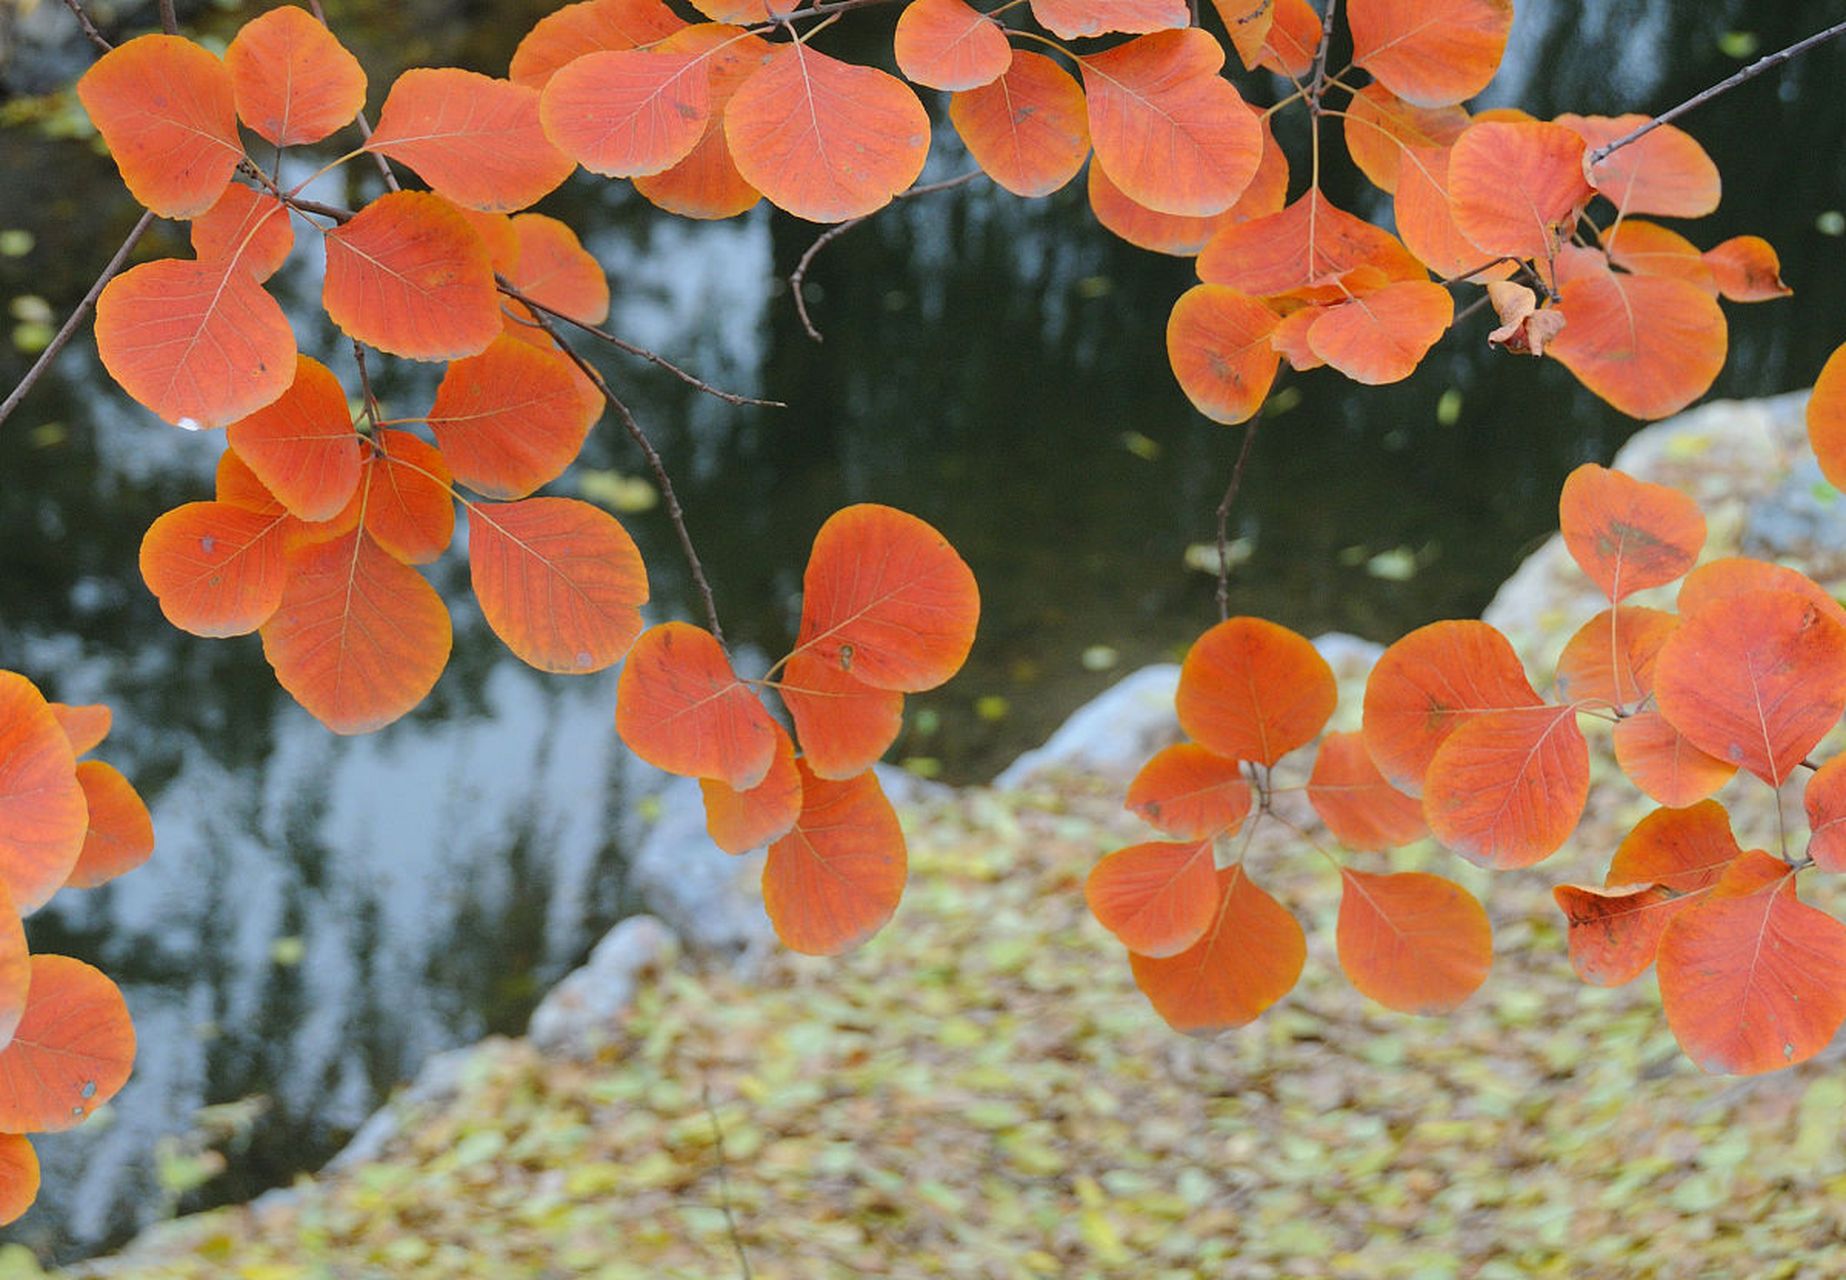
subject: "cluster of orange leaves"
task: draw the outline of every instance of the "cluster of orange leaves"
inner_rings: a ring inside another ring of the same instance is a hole
[[[1539,695],[1509,641],[1485,621],[1439,621],[1412,632],[1386,649],[1367,680],[1361,733],[1325,736],[1304,789],[1328,834],[1354,852],[1396,848],[1426,835],[1472,863],[1491,869],[1529,868],[1559,850],[1575,830],[1590,794],[1590,753],[1580,720],[1609,725],[1619,769],[1658,807],[1619,844],[1602,886],[1558,885],[1573,969],[1588,983],[1616,986],[1656,965],[1668,1025],[1688,1055],[1707,1071],[1757,1074],[1803,1061],[1823,1049],[1846,1020],[1846,924],[1797,899],[1800,873],[1846,871],[1846,755],[1819,762],[1810,755],[1846,713],[1846,608],[1796,569],[1737,556],[1698,562],[1707,530],[1695,502],[1677,491],[1587,463],[1569,476],[1559,502],[1564,546],[1611,604],[1574,633],[1557,660],[1554,701]],[[1318,735],[1336,707],[1334,676],[1310,643],[1275,623],[1235,617],[1206,632],[1185,659],[1175,705],[1188,741],[1154,755],[1129,788],[1127,806],[1175,840],[1143,843],[1105,855],[1086,884],[1092,913],[1128,947],[1136,981],[1158,1011],[1179,1030],[1209,1031],[1246,1024],[1293,988],[1306,953],[1301,929],[1289,912],[1252,881],[1243,864],[1256,823],[1273,819],[1274,766]],[[1338,864],[1343,884],[1337,939],[1341,966],[1362,993],[1396,1010],[1431,1014],[1455,1007],[1483,982],[1492,959],[1488,918],[1475,898],[1440,876],[1356,871]],[[1802,852],[1742,850],[1715,795],[1741,771],[1779,791],[1803,770],[1810,837]],[[1809,436],[1830,478],[1846,480],[1846,345],[1828,363],[1808,408]],[[1637,592],[1681,581],[1674,611],[1623,603]],[[1243,829],[1247,838],[1235,853],[1223,843]]]
[[[23,921],[62,888],[91,889],[141,865],[153,853],[154,835],[148,811],[127,778],[106,762],[83,758],[105,740],[112,717],[107,706],[51,704],[23,675],[0,670],[0,1226],[14,1221],[32,1204],[39,1187],[39,1166],[28,1134],[72,1129],[114,1096],[128,1078],[135,1053],[135,1033],[125,1001],[115,984],[89,964],[64,956],[29,953]]]

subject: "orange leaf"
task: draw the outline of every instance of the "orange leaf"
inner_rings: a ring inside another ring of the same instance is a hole
[[[351,122],[365,105],[367,78],[358,61],[319,20],[300,7],[285,4],[244,24],[227,48],[225,58],[234,87],[237,114],[255,132],[278,147],[317,142]]]
[[[1193,946],[1171,957],[1155,958],[1131,952],[1129,958],[1136,984],[1171,1027],[1184,1033],[1207,1034],[1246,1025],[1288,993],[1297,982],[1306,957],[1305,939],[1298,921],[1275,899],[1249,879],[1240,864],[1217,870],[1217,903],[1211,924]]]
[[[1253,49],[1248,38],[1238,40],[1239,32],[1233,31],[1233,39],[1247,68],[1252,70],[1265,67],[1283,76],[1299,80],[1311,73],[1322,30],[1322,15],[1306,0],[1270,0],[1275,14],[1259,43]]]
[[[704,219],[729,218],[750,209],[762,198],[738,171],[725,136],[722,114],[734,92],[770,57],[771,45],[737,27],[712,23],[686,28],[656,46],[663,51],[679,53],[711,52],[711,115],[698,142],[687,156],[660,174],[638,176],[634,183],[636,190],[655,205],[682,216]]]
[[[4,879],[0,877],[0,1050],[9,1043],[26,1010],[30,982],[31,960],[21,916]]]
[[[1326,309],[1307,331],[1308,346],[1319,358],[1354,380],[1370,386],[1400,381],[1414,372],[1423,357],[1448,328],[1453,318],[1453,304],[1447,288],[1429,281],[1400,281]]]
[[[490,211],[510,212],[532,204],[559,186],[575,167],[571,159],[552,145],[540,123],[540,94],[536,89],[453,67],[408,69],[393,84],[365,149],[405,163],[440,194],[459,205]]]
[[[106,368],[127,393],[164,420],[192,429],[220,427],[270,403],[285,391],[294,377],[296,348],[293,331],[278,305],[236,258],[202,261],[160,260],[135,266],[112,279],[97,300],[95,326],[98,351]]]
[[[706,131],[713,109],[711,97],[712,51],[670,52],[652,48],[590,53],[559,69],[547,82],[539,112],[547,137],[565,154],[594,173],[618,177],[654,174],[668,169],[688,155]]]
[[[772,16],[790,13],[801,7],[805,0],[695,0],[692,7],[715,22],[744,25],[762,23],[770,20]]]
[[[379,196],[347,222],[325,232],[327,264],[322,299],[329,316],[349,337],[388,353],[418,360],[452,360],[479,353],[491,343],[503,324],[486,245],[456,208],[438,195],[403,190]]]
[[[360,440],[349,414],[345,392],[333,373],[313,358],[298,354],[294,381],[280,399],[229,426],[228,442],[270,492],[295,515],[310,522],[331,519],[345,507],[358,487],[361,468]]]
[[[1632,273],[1681,279],[1714,296],[1719,292],[1713,271],[1693,242],[1666,227],[1638,218],[1627,218],[1613,225],[1602,234],[1602,244],[1611,262]]]
[[[1297,372],[1323,367],[1325,363],[1312,349],[1308,342],[1308,332],[1323,314],[1324,308],[1306,304],[1282,318],[1270,335],[1270,344]]]
[[[1767,241],[1755,235],[1741,235],[1726,240],[1702,254],[1723,297],[1738,302],[1754,302],[1792,295],[1793,291],[1782,281],[1778,254]]]
[[[1007,71],[1015,56],[1002,27],[987,15],[970,7],[964,0],[916,0],[902,9],[894,35],[894,55],[899,68],[912,82],[947,91],[969,90],[992,83]]]
[[[1655,691],[1660,711],[1693,744],[1714,757],[1749,770],[1773,786],[1779,786],[1846,710],[1846,628],[1806,598],[1785,592],[1749,592],[1720,600],[1683,619],[1658,656]]]
[[[874,687],[912,693],[937,687],[959,671],[973,643],[979,616],[979,593],[971,571],[943,536],[926,522],[892,507],[859,503],[834,513],[818,531],[806,570],[798,651],[810,652]]]
[[[1742,852],[1732,833],[1727,810],[1716,801],[1702,800],[1682,808],[1659,808],[1640,821],[1621,842],[1612,860],[1604,885],[1654,884],[1664,886],[1677,894],[1689,897],[1714,887]]]
[[[817,776],[837,780],[847,779],[870,768],[889,748],[902,729],[903,693],[869,686],[811,650],[792,653],[776,687],[794,723],[806,762]]]
[[[40,1166],[29,1137],[15,1134],[0,1134],[0,1226],[6,1226],[18,1220],[35,1202],[40,1186]]]
[[[439,450],[407,432],[386,429],[375,434],[354,501],[364,529],[384,551],[409,564],[429,563],[439,557],[452,541],[455,522],[454,503],[446,464]]]
[[[1088,195],[1093,214],[1106,229],[1139,248],[1179,256],[1196,256],[1218,230],[1230,225],[1278,212],[1284,207],[1289,176],[1288,162],[1265,122],[1263,127],[1264,151],[1258,170],[1235,204],[1229,210],[1203,218],[1161,213],[1139,204],[1120,191],[1099,165],[1091,162],[1088,172]]]
[[[1573,559],[1610,600],[1617,603],[1636,591],[1668,583],[1686,573],[1695,562],[1706,536],[1704,517],[1691,497],[1666,486],[1642,481],[1590,462],[1572,471],[1563,486],[1559,506],[1562,537]]]
[[[1679,590],[1676,603],[1681,616],[1689,617],[1721,600],[1754,591],[1775,591],[1790,592],[1806,598],[1835,620],[1846,626],[1846,608],[1822,587],[1804,574],[1790,567],[1745,557],[1724,557],[1696,566],[1686,577]]]
[[[1061,39],[1074,39],[1112,33],[1141,34],[1186,27],[1192,18],[1185,0],[1029,0],[1033,16],[1043,26]]]
[[[629,49],[653,43],[674,33],[685,25],[661,0],[581,0],[544,16],[520,42],[511,59],[509,78],[515,83],[542,90],[557,70],[582,56],[596,51]]]
[[[1129,785],[1124,806],[1155,827],[1177,837],[1198,840],[1236,832],[1254,803],[1251,790],[1238,762],[1191,743],[1180,743],[1164,748],[1148,760]]]
[[[162,217],[189,218],[205,213],[221,197],[243,153],[237,129],[231,74],[214,54],[178,36],[159,34],[131,39],[105,54],[77,81],[78,96],[114,158],[125,184],[140,203]]]
[[[1247,70],[1255,70],[1258,64],[1255,60],[1264,47],[1276,20],[1279,7],[1275,0],[1213,0],[1213,4],[1238,56]]]
[[[1344,845],[1354,850],[1381,850],[1406,845],[1428,833],[1419,801],[1390,786],[1367,753],[1360,732],[1329,733],[1322,741],[1307,787],[1307,798],[1330,832]]]
[[[1501,59],[1513,18],[1513,0],[1349,0],[1346,13],[1353,40],[1353,59],[1398,96],[1414,104],[1433,107],[1457,103],[1480,92],[1491,81]]]
[[[792,950],[813,955],[836,955],[857,947],[890,921],[902,896],[907,874],[907,852],[898,819],[875,776],[868,772],[842,782],[818,778],[799,760],[802,792],[801,814],[790,832],[770,845],[761,880],[765,909],[781,941]]]
[[[1465,620],[1435,622],[1407,634],[1389,647],[1370,673],[1364,697],[1364,737],[1367,750],[1387,781],[1406,794],[1422,795],[1426,772],[1443,741],[1460,725],[1484,713],[1542,706],[1508,640],[1485,622]]]
[[[1376,81],[1354,95],[1344,118],[1344,134],[1348,150],[1355,163],[1376,186],[1389,193],[1397,191],[1403,151],[1406,146],[1445,149],[1452,144],[1469,123],[1468,113],[1457,106],[1425,108],[1403,101]]]
[[[1491,928],[1485,910],[1471,894],[1450,880],[1424,873],[1372,874],[1342,868],[1343,889],[1337,927],[1337,948],[1342,969],[1360,993],[1390,1008],[1406,1013],[1435,1014],[1450,1011],[1467,999],[1484,982],[1492,961]]]
[[[1809,780],[1803,797],[1811,832],[1806,854],[1824,871],[1835,872],[1846,870],[1846,755],[1827,761]]]
[[[736,790],[751,790],[765,779],[776,757],[777,727],[752,689],[737,678],[721,645],[710,633],[686,623],[670,622],[645,630],[629,653],[617,684],[616,727],[622,739],[642,760],[672,774],[719,779]]]
[[[1657,126],[1637,140],[1618,149],[1592,167],[1591,180],[1597,191],[1611,201],[1621,215],[1651,214],[1675,217],[1701,217],[1716,210],[1721,194],[1720,174],[1699,142],[1672,124]],[[1579,134],[1591,151],[1626,135],[1651,119],[1639,113],[1613,117],[1563,114],[1555,121]]]
[[[765,66],[738,87],[724,113],[724,129],[731,154],[741,176],[780,209],[813,222],[837,222],[875,212],[917,180],[927,155],[930,136],[929,117],[913,91],[901,81],[875,69],[844,62],[797,43],[777,45]]]
[[[1407,250],[1432,271],[1446,279],[1470,278],[1476,280],[1505,277],[1515,269],[1509,262],[1482,271],[1486,254],[1463,234],[1455,222],[1449,196],[1449,148],[1408,145],[1401,149],[1397,186],[1394,198],[1394,221]]]
[[[1132,952],[1157,958],[1175,956],[1196,944],[1211,926],[1218,910],[1218,893],[1212,841],[1206,839],[1192,842],[1148,842],[1113,851],[1099,861],[1086,880],[1085,895],[1092,914]]]
[[[297,547],[288,554],[288,582],[280,607],[262,629],[263,650],[281,685],[310,713],[337,734],[367,733],[395,721],[419,704],[434,686],[448,660],[452,637],[448,613],[439,596],[416,571],[387,552],[364,530],[353,530],[334,540]]]
[[[1263,154],[1263,133],[1256,115],[1218,72],[1223,63],[1223,49],[1204,30],[1189,28],[1145,35],[1080,60],[1096,158],[1116,185],[1135,202],[1161,213],[1209,217],[1234,205],[1256,173]]]
[[[1563,282],[1559,307],[1567,322],[1548,350],[1591,390],[1622,412],[1638,418],[1655,419],[1677,413],[1709,389],[1723,365],[1728,345],[1726,322],[1715,300],[1700,288],[1681,279],[1618,274],[1603,267]]]
[[[598,413],[579,393],[578,371],[566,358],[505,335],[480,354],[450,364],[426,419],[456,481],[492,498],[522,498],[560,475],[574,461]]]
[[[729,853],[740,854],[778,839],[792,829],[801,812],[803,788],[792,741],[777,725],[775,758],[768,772],[757,786],[740,792],[718,779],[700,778],[699,783],[706,812],[708,832],[717,846]]]
[[[525,213],[511,219],[519,247],[518,269],[506,274],[518,292],[548,308],[584,324],[599,325],[609,316],[610,294],[607,278],[600,264],[581,245],[575,233],[567,224],[543,214]],[[549,348],[549,339],[538,333],[538,341]],[[520,326],[509,325],[509,331],[519,335]],[[522,304],[511,304],[518,312],[525,313]]]
[[[211,208],[192,221],[190,237],[196,258],[204,263],[233,258],[260,283],[268,279],[286,260],[295,242],[286,207],[273,196],[233,182]]]
[[[1334,710],[1338,691],[1331,668],[1309,641],[1283,626],[1254,617],[1234,617],[1211,628],[1192,646],[1183,663],[1175,699],[1179,723],[1189,736],[1220,755],[1269,766],[1319,733]]]
[[[1778,860],[1759,850],[1742,856],[1708,897],[1676,914],[1660,942],[1658,957],[1659,984],[1668,1024],[1684,1051],[1705,1071],[1756,1075],[1805,1061],[1826,1047],[1846,1017],[1846,992],[1836,979],[1846,961],[1846,927],[1829,915],[1796,901],[1794,873]]]
[[[1453,220],[1463,235],[1486,254],[1538,259],[1549,259],[1574,224],[1579,210],[1593,195],[1583,175],[1584,142],[1575,132],[1557,123],[1488,121],[1471,124],[1455,141],[1449,153],[1447,183]]]
[[[1203,281],[1230,285],[1256,297],[1270,297],[1313,289],[1321,290],[1312,300],[1344,299],[1346,294],[1336,286],[1338,279],[1359,266],[1378,266],[1390,279],[1426,279],[1423,268],[1390,233],[1334,207],[1315,188],[1278,213],[1225,227],[1206,246],[1197,263]]]
[[[648,582],[638,549],[616,518],[584,502],[546,497],[508,503],[470,504],[469,556],[473,587],[489,626],[519,658],[538,669],[561,674],[586,674],[611,666],[625,654],[643,627],[638,607],[648,599]]]
[[[1674,915],[1689,901],[1660,885],[1620,885],[1602,887],[1561,884],[1554,887],[1553,897],[1567,918],[1570,965],[1581,981],[1606,988],[1621,985],[1639,976],[1653,963],[1661,937]]]
[[[72,705],[52,702],[47,704],[70,743],[74,756],[81,756],[97,747],[107,737],[112,725],[112,711],[108,706],[100,704]]]
[[[1827,480],[1837,489],[1846,488],[1846,343],[1842,343],[1830,356],[1815,384],[1806,409],[1806,421],[1810,445]]]
[[[1577,724],[1574,707],[1548,707],[1537,710],[1508,711],[1475,717],[1448,736],[1434,755],[1424,781],[1424,811],[1433,835],[1447,847],[1476,864],[1496,869],[1513,869],[1533,865],[1556,851],[1576,828],[1589,793],[1588,746]]]
[[[1561,699],[1574,704],[1601,702],[1612,707],[1630,707],[1651,695],[1658,652],[1679,621],[1675,615],[1637,605],[1604,610],[1584,624],[1569,640],[1559,658],[1556,672]]]
[[[145,863],[154,851],[155,835],[149,810],[130,782],[116,768],[100,761],[83,761],[76,765],[76,775],[84,793],[89,814],[87,834],[78,861],[66,881],[69,887],[84,889],[97,887]]]
[[[1022,51],[1012,55],[1009,69],[989,84],[952,95],[949,116],[973,158],[996,183],[1016,195],[1031,197],[1045,196],[1067,184],[1082,167],[1091,145],[1085,97],[1077,81],[1047,56]]]
[[[1279,360],[1270,338],[1278,323],[1277,315],[1260,301],[1227,285],[1200,284],[1184,293],[1175,304],[1167,326],[1168,359],[1183,390],[1198,410],[1215,421],[1231,424],[1248,421],[1259,410],[1272,387]]]
[[[1655,709],[1623,718],[1613,729],[1613,745],[1618,765],[1633,783],[1650,798],[1663,805],[1684,806],[1698,802],[1718,791],[1735,774],[1737,766],[1714,758],[1694,746]]]
[[[1538,310],[1536,296],[1531,288],[1505,280],[1491,280],[1486,283],[1487,296],[1502,324],[1488,334],[1488,343],[1516,354],[1526,354],[1540,358],[1565,323],[1561,312],[1552,307]]]
[[[139,562],[143,578],[170,623],[197,636],[216,637],[242,635],[258,629],[276,610],[284,596],[285,576],[282,539],[273,536],[286,515],[257,513],[225,502],[190,502],[163,514],[150,526],[141,544]]]
[[[115,984],[93,967],[65,956],[33,956],[27,1009],[10,1043],[0,1053],[0,1133],[57,1132],[73,1128],[115,1096],[130,1073],[135,1053],[135,1033],[125,1002]]]

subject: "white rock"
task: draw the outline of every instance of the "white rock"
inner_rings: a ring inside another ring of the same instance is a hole
[[[1180,668],[1171,663],[1148,666],[1130,674],[1075,711],[1042,746],[1024,753],[996,777],[993,787],[1002,791],[1020,790],[1039,777],[1056,771],[1126,778],[1133,775],[1153,752],[1179,739],[1179,730],[1173,704]]]
[[[548,992],[531,1017],[526,1038],[543,1054],[558,1056],[589,1054],[606,1041],[618,1017],[631,1004],[638,984],[646,973],[669,964],[679,942],[672,930],[653,916],[642,915],[626,918],[614,926],[591,952],[584,965],[574,970]]]

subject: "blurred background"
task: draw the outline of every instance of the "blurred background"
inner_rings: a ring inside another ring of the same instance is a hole
[[[102,1122],[43,1141],[46,1194],[9,1236],[48,1258],[92,1253],[174,1209],[243,1200],[327,1159],[389,1090],[436,1050],[523,1026],[534,1000],[627,911],[622,854],[648,822],[654,778],[624,756],[612,732],[613,672],[578,681],[537,675],[504,652],[474,610],[458,550],[432,571],[456,613],[451,668],[420,711],[364,740],[332,737],[278,689],[255,640],[203,641],[168,627],[135,569],[141,532],[165,508],[206,496],[222,439],[167,428],[113,389],[82,336],[0,434],[0,659],[61,700],[112,704],[117,728],[102,754],[133,777],[153,808],[160,845],[150,866],[96,893],[65,895],[32,922],[33,948],[91,958],[124,984],[141,1036],[137,1074]],[[1079,181],[1047,200],[1023,202],[983,182],[893,207],[828,246],[808,275],[818,346],[800,328],[784,279],[818,229],[762,208],[724,224],[694,224],[660,213],[622,184],[580,175],[538,207],[573,224],[612,278],[615,330],[734,390],[787,401],[787,410],[738,409],[699,395],[642,363],[597,356],[667,457],[734,643],[775,655],[792,639],[808,542],[840,504],[875,499],[935,523],[970,561],[984,589],[983,632],[966,669],[946,690],[918,698],[893,758],[926,777],[982,782],[1120,674],[1178,653],[1214,616],[1208,543],[1240,435],[1194,414],[1165,367],[1163,325],[1192,265],[1127,247],[1095,225]],[[1325,371],[1291,379],[1260,434],[1234,521],[1233,610],[1385,641],[1434,618],[1471,615],[1555,522],[1556,491],[1571,466],[1602,460],[1637,426],[1585,392],[1559,365],[1490,353],[1479,314],[1445,340],[1407,384],[1363,389]],[[1713,395],[1750,398],[1809,385],[1846,318],[1846,46],[1834,45],[1682,121],[1715,157],[1726,186],[1719,212],[1683,229],[1703,247],[1747,231],[1778,249],[1793,299],[1727,310],[1732,351]],[[0,0],[0,384],[14,384],[138,216],[67,88],[92,53],[52,0]],[[1520,0],[1507,62],[1481,104],[1517,104],[1536,114],[1657,111],[1839,17],[1832,0]],[[403,66],[452,63],[498,75],[545,2],[328,3],[333,27],[368,67],[373,111]],[[660,618],[691,614],[682,562],[638,456],[606,421],[557,491],[611,506],[642,545]],[[351,351],[316,313],[320,251],[305,235],[274,286],[296,320],[303,350],[350,374]],[[888,63],[892,13],[875,8],[829,30],[821,46]],[[438,369],[391,361],[378,381],[387,407],[413,414],[430,402]],[[187,29],[220,41],[265,3],[180,5]],[[1388,219],[1389,202],[1342,162],[1323,185],[1341,207]],[[153,5],[94,3],[103,29],[123,38],[153,26]],[[926,181],[972,167],[945,121],[937,133]],[[159,223],[142,256],[188,255],[183,225]],[[1264,74],[1237,79],[1252,102],[1273,101],[1277,85]],[[1293,157],[1306,155],[1298,112],[1278,131]],[[348,201],[363,200],[370,169],[353,165]]]

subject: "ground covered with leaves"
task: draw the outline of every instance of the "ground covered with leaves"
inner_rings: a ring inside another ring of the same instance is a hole
[[[384,1160],[301,1186],[291,1203],[191,1218],[106,1271],[116,1277],[374,1278],[740,1276],[740,1244],[756,1277],[1828,1275],[1846,1274],[1846,1079],[1826,1061],[1747,1084],[1700,1075],[1667,1035],[1650,977],[1613,993],[1584,989],[1569,972],[1549,882],[1598,874],[1622,815],[1591,819],[1573,850],[1529,873],[1464,876],[1485,891],[1497,928],[1496,972],[1457,1016],[1425,1021],[1369,1006],[1340,976],[1331,943],[1338,882],[1329,866],[1278,831],[1251,851],[1252,871],[1310,921],[1310,960],[1300,988],[1255,1025],[1203,1042],[1170,1033],[1135,991],[1122,952],[1085,911],[1080,882],[1099,853],[1139,834],[1111,787],[1071,782],[1020,797],[975,790],[908,814],[913,883],[894,924],[860,952],[835,962],[776,955],[749,979],[675,964],[648,985],[607,1049],[589,1063],[545,1061],[522,1042],[490,1042],[476,1055],[455,1103],[414,1119]],[[1398,865],[1460,865],[1430,847],[1399,856]]]

